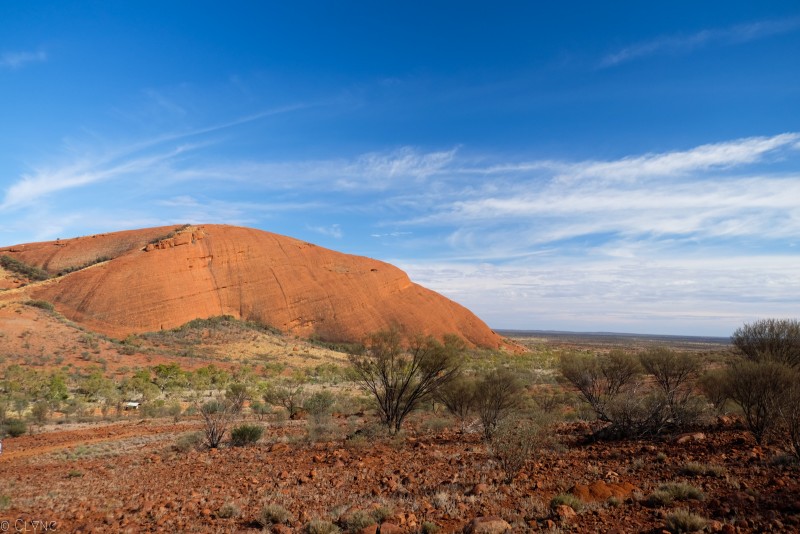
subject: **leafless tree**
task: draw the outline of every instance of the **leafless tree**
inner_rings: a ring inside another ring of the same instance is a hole
[[[211,400],[202,405],[199,410],[204,422],[204,433],[206,444],[209,448],[217,448],[223,440],[229,426],[235,416],[234,408],[231,402],[227,400]]]
[[[455,378],[458,372],[459,355],[463,352],[464,342],[456,336],[446,336],[443,344],[431,337],[416,336],[406,341],[398,330],[393,329],[372,334],[363,349],[350,354],[349,358],[361,386],[375,397],[382,421],[392,433],[399,431],[403,420],[422,402],[430,398],[440,388]]]

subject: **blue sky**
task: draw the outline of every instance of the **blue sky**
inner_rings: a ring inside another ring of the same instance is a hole
[[[7,2],[0,3],[0,246],[172,223],[223,223],[250,226],[394,263],[417,281],[469,307],[493,327],[728,336],[740,324],[762,317],[797,317],[800,292],[800,7],[796,2],[164,2]]]

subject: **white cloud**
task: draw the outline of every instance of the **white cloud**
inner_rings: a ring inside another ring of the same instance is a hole
[[[342,230],[339,224],[333,224],[329,226],[307,226],[308,229],[317,233],[330,237],[337,239],[341,239],[344,235]]]
[[[26,51],[21,52],[7,52],[0,55],[0,68],[5,68],[16,69],[30,63],[43,62],[47,60],[47,54],[43,51],[32,52]]]
[[[577,325],[593,325],[591,329],[621,331],[728,335],[741,324],[766,315],[796,317],[796,303],[800,295],[800,273],[796,270],[796,257],[767,255],[714,257],[710,255],[693,257],[677,257],[654,250],[638,251],[645,258],[584,257],[574,261],[559,255],[538,257],[533,261],[502,265],[444,262],[396,262],[415,281],[442,293],[479,313],[494,328],[551,329],[575,330]]]
[[[569,171],[570,177],[577,178],[594,177],[618,180],[625,180],[664,176],[686,175],[694,172],[728,168],[760,161],[766,155],[782,148],[793,148],[793,144],[800,139],[800,133],[786,133],[770,137],[755,137],[720,143],[702,145],[689,150],[639,156],[622,159],[610,162],[589,162],[576,165]]]
[[[22,179],[8,188],[3,201],[0,205],[0,211],[31,204],[41,197],[64,190],[87,186],[94,183],[153,171],[165,162],[195,148],[191,145],[182,145],[167,151],[151,154],[138,155],[126,154],[119,156],[103,157],[95,159],[87,158],[56,169],[45,168],[36,170],[31,174],[22,175]]]
[[[634,44],[607,55],[599,62],[598,68],[607,68],[652,55],[667,53],[688,53],[695,49],[712,45],[729,45],[743,43],[794,31],[800,28],[800,17],[782,20],[770,20],[732,26],[727,28],[705,29],[692,34],[682,35],[664,36],[650,41]]]
[[[30,204],[40,198],[60,191],[87,186],[93,183],[117,179],[127,176],[142,177],[158,176],[161,183],[172,182],[181,178],[181,168],[169,165],[187,153],[208,145],[210,141],[185,142],[185,140],[231,128],[279,114],[290,112],[307,107],[304,103],[271,109],[207,127],[181,132],[173,132],[120,146],[101,155],[88,154],[74,157],[72,161],[62,165],[37,168],[9,187],[0,206],[0,211],[11,209]],[[188,176],[194,171],[187,171]]]

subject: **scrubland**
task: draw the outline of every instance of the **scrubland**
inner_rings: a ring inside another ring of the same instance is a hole
[[[115,340],[94,334],[66,321],[41,302],[3,304],[0,338],[0,416],[5,434],[0,462],[0,520],[55,523],[60,531],[181,531],[374,532],[379,523],[383,532],[526,531],[575,532],[792,532],[800,529],[796,350],[707,343],[671,345],[645,339],[593,340],[517,337],[521,352],[483,351],[407,335],[376,334],[362,347],[285,337],[260,325],[223,318],[195,321],[177,329]],[[430,388],[410,394],[428,378]]]

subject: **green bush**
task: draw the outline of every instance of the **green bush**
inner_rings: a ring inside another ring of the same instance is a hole
[[[308,534],[337,534],[341,532],[339,528],[331,522],[319,519],[314,519],[307,524],[305,529]]]
[[[332,393],[326,391],[322,391],[311,394],[303,403],[303,408],[313,419],[317,424],[321,423],[330,416],[332,408],[335,402],[335,398]]]
[[[231,429],[231,441],[234,446],[243,446],[256,443],[260,440],[263,434],[263,429],[260,425],[248,424],[242,424]]]
[[[203,443],[204,437],[201,432],[193,432],[191,433],[185,434],[179,437],[173,447],[178,452],[186,453],[192,450],[199,450]]]
[[[265,505],[262,509],[260,514],[257,520],[262,526],[266,527],[273,524],[280,524],[289,523],[292,519],[291,513],[282,506],[278,504],[271,503]]]
[[[6,421],[5,427],[5,431],[9,436],[14,437],[18,437],[24,435],[27,431],[27,426],[25,422],[21,420],[15,419],[10,419]]]
[[[720,478],[725,476],[728,473],[724,466],[713,464],[693,462],[689,462],[680,470],[684,474],[689,475],[712,476]]]
[[[51,276],[46,272],[36,267],[25,263],[12,257],[7,255],[0,256],[0,266],[9,271],[22,275],[32,281],[40,281],[48,279]]]
[[[368,526],[376,524],[376,520],[367,512],[363,510],[356,510],[346,516],[342,521],[343,525],[347,531],[357,532]]]
[[[54,308],[53,304],[47,301],[43,300],[29,300],[24,302],[25,305],[42,309],[48,311],[53,312]]]
[[[583,502],[576,496],[568,493],[557,495],[551,499],[550,503],[550,507],[553,511],[560,505],[566,505],[572,508],[576,512],[582,511],[583,506]]]
[[[686,509],[677,509],[666,516],[666,529],[673,533],[687,533],[699,531],[705,528],[707,523],[706,519],[698,515],[692,513]]]
[[[727,371],[725,382],[728,396],[741,407],[747,426],[758,444],[761,444],[767,434],[775,431],[780,422],[781,412],[790,396],[790,392],[797,375],[786,365],[769,360],[759,361],[744,360],[734,363]]]
[[[675,501],[698,500],[704,500],[704,494],[700,489],[685,483],[668,483],[662,485],[647,498],[646,503],[650,506],[656,507],[659,506],[666,506]]]
[[[232,503],[226,503],[220,507],[216,513],[217,517],[224,519],[235,518],[241,516],[241,511],[238,506]]]

